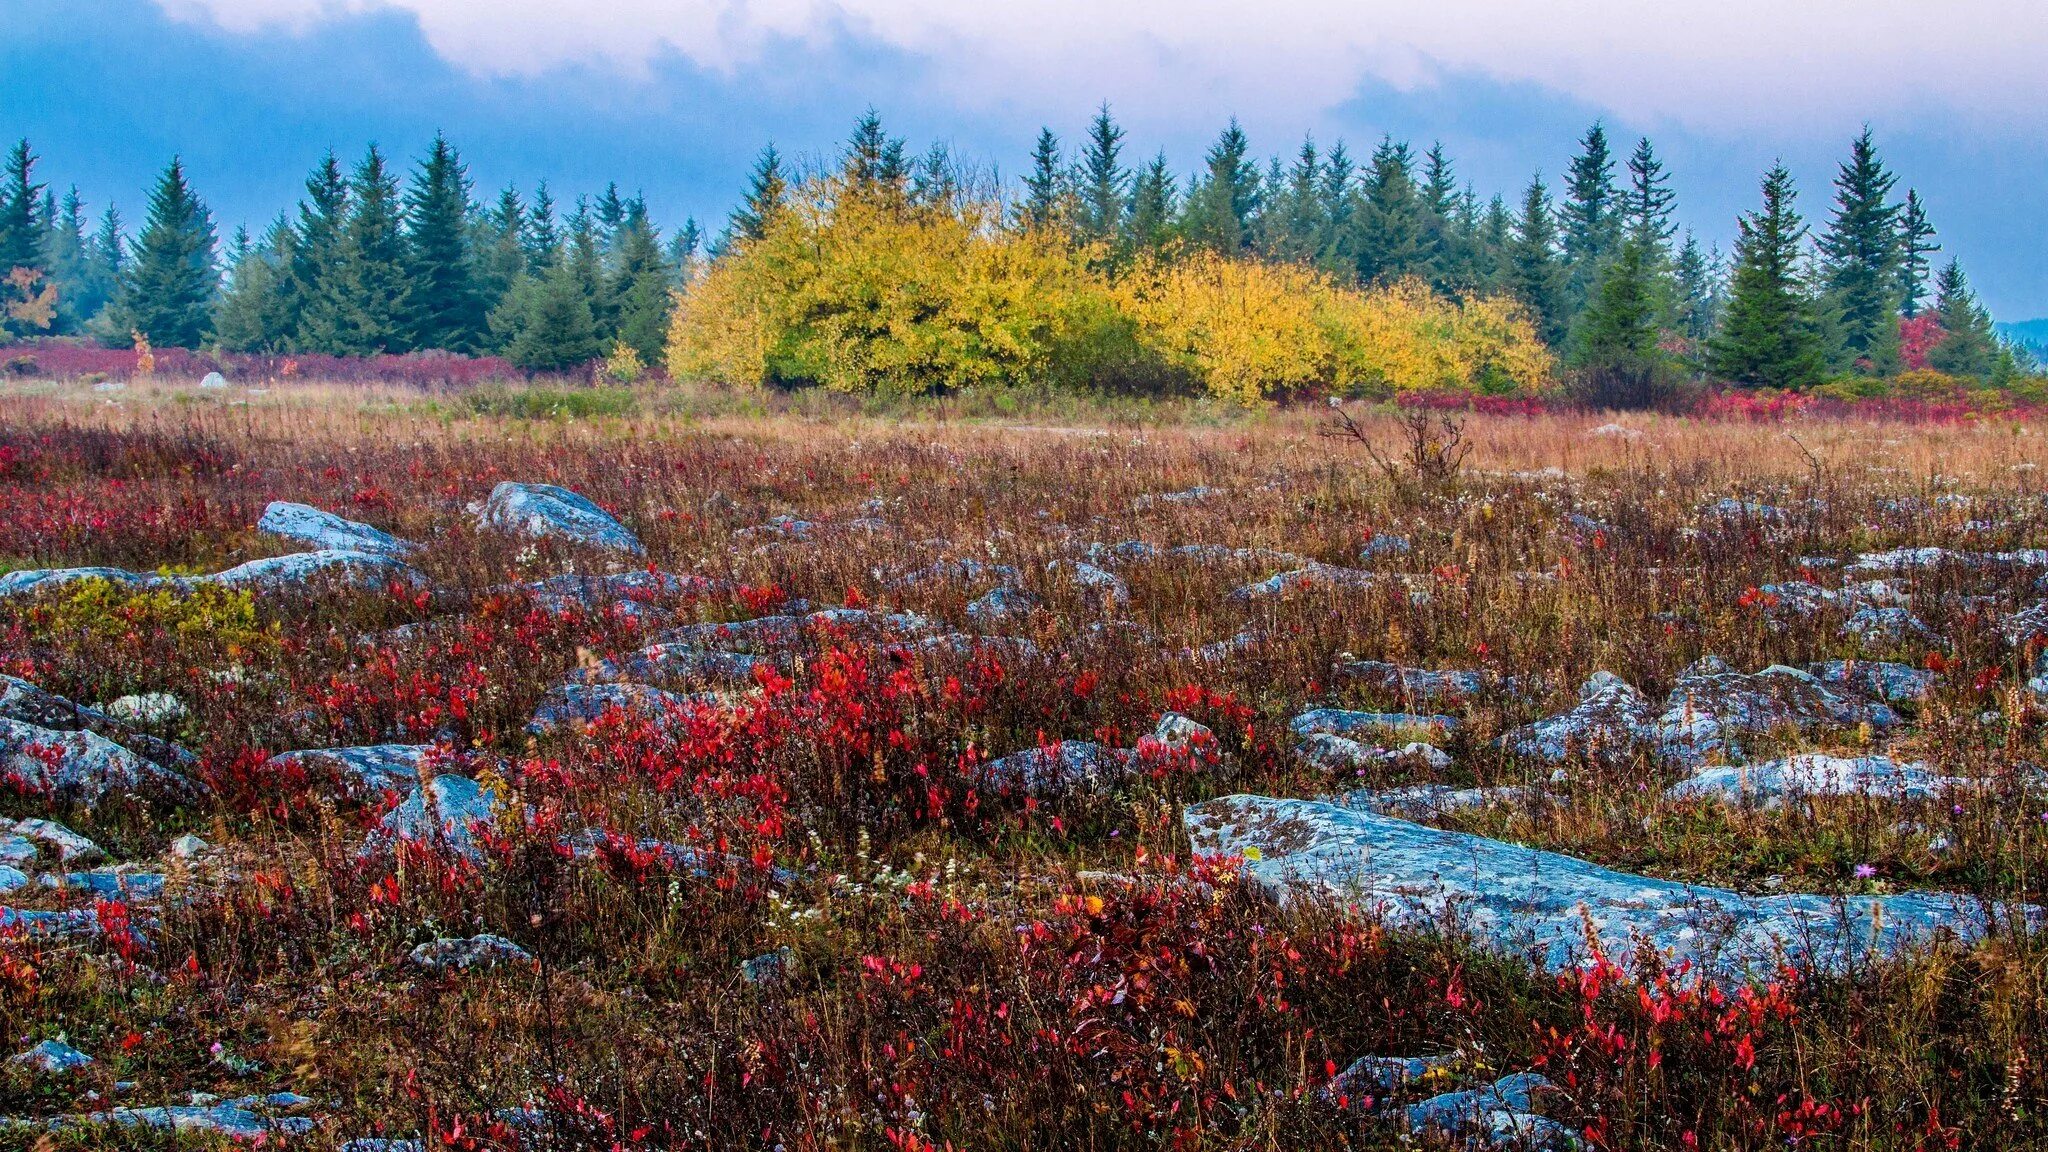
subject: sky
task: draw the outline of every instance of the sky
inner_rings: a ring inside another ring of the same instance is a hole
[[[1588,123],[1602,119],[1621,148],[1648,134],[1676,176],[1682,222],[1726,247],[1765,167],[1782,158],[1799,178],[1805,215],[1824,219],[1835,165],[1867,122],[1902,183],[1920,190],[1945,245],[2001,320],[2048,316],[2048,67],[2048,9],[2030,0],[1454,0],[1120,0],[573,0],[0,0],[0,138],[28,137],[44,160],[39,176],[138,220],[150,178],[175,153],[225,226],[260,226],[298,198],[305,175],[328,148],[352,158],[370,141],[411,160],[442,130],[459,146],[482,193],[546,178],[561,199],[614,182],[645,194],[659,224],[694,216],[716,231],[764,142],[793,155],[828,155],[867,107],[919,149],[935,140],[1011,175],[1022,170],[1041,124],[1074,141],[1105,100],[1129,132],[1132,159],[1161,150],[1186,173],[1230,116],[1239,117],[1260,154],[1292,155],[1305,134],[1365,151],[1385,134],[1444,147],[1481,194],[1515,193],[1539,170],[1553,183]]]

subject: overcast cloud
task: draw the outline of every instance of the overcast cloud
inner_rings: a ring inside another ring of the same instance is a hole
[[[867,41],[921,57],[950,97],[970,102],[1117,89],[1136,113],[1158,114],[1191,89],[1251,113],[1333,106],[1368,80],[1408,87],[1428,84],[1447,68],[1540,84],[1635,119],[1665,119],[1697,127],[1791,126],[1811,115],[1947,109],[1997,118],[2030,115],[2048,94],[2048,19],[2036,0],[1724,0],[1709,4],[1630,0],[1269,0],[1256,4],[1210,0],[1016,0],[970,3],[953,0],[439,0],[159,0],[170,14],[239,30],[308,28],[323,21],[382,9],[414,13],[430,45],[457,66],[483,74],[533,74],[567,63],[609,61],[636,73],[667,52],[727,73],[771,66],[779,42]]]

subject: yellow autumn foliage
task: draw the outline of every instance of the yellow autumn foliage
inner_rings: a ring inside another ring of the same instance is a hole
[[[999,230],[990,215],[909,204],[899,197],[845,194],[835,180],[814,187],[772,220],[766,234],[725,257],[681,296],[668,347],[671,374],[736,384],[813,383],[838,391],[920,393],[1021,380],[1043,373],[1078,299],[1104,290],[1080,256],[1048,236]]]
[[[854,192],[836,178],[806,184],[769,222],[765,235],[732,247],[680,295],[666,351],[671,377],[746,386],[810,384],[852,393],[922,393],[1026,382],[1096,388],[1197,390],[1248,407],[1288,393],[1328,390],[1368,396],[1418,390],[1530,391],[1545,385],[1554,370],[1550,355],[1519,308],[1504,299],[1452,300],[1415,281],[1364,291],[1306,267],[1194,252],[1141,261],[1110,281],[1097,254],[1046,232],[1004,228],[996,205],[919,206],[899,194]]]

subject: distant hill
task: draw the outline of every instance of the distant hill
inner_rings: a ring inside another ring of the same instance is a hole
[[[1999,336],[2032,356],[2037,364],[2048,365],[2048,317],[2024,321],[1995,324],[1995,330]]]

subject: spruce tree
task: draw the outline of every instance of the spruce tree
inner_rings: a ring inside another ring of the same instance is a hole
[[[484,305],[478,289],[476,267],[470,246],[471,193],[469,179],[457,153],[444,136],[437,134],[427,155],[414,172],[405,199],[405,269],[408,277],[407,320],[411,347],[468,353],[480,349],[484,338]]]
[[[329,151],[306,181],[307,198],[299,204],[295,243],[285,291],[294,326],[291,346],[295,351],[334,352],[346,307],[346,289],[343,283],[346,238],[349,225],[349,189],[336,156]]]
[[[748,187],[742,205],[732,213],[726,231],[726,244],[757,241],[765,235],[770,224],[784,206],[788,190],[780,154],[771,142],[761,152],[750,175]]]
[[[606,271],[599,228],[588,203],[579,197],[575,210],[567,220],[568,236],[563,262],[586,300],[592,316],[594,335],[602,348],[608,349],[617,335],[618,301],[614,298]]]
[[[1322,186],[1323,172],[1321,160],[1312,138],[1305,138],[1294,162],[1279,181],[1272,182],[1275,189],[1264,215],[1268,224],[1267,253],[1272,258],[1302,264],[1314,264],[1319,261],[1328,243],[1329,221],[1323,205]]]
[[[561,371],[584,365],[604,354],[605,348],[600,342],[586,289],[571,260],[560,260],[537,277],[529,277],[508,303],[516,306],[504,354],[513,364],[530,371]]]
[[[1697,349],[1715,330],[1719,309],[1715,261],[1700,245],[1696,237],[1688,231],[1675,262],[1675,275],[1677,295],[1677,327],[1681,335]]]
[[[70,189],[47,220],[44,240],[43,265],[51,282],[57,288],[57,313],[52,331],[60,336],[80,333],[105,303],[104,297],[96,297],[92,289],[83,205],[76,187]]]
[[[860,118],[850,139],[842,163],[843,173],[852,191],[865,195],[901,195],[908,175],[904,140],[887,136],[876,110],[870,108]]]
[[[1507,254],[1508,280],[1511,293],[1527,308],[1543,340],[1555,349],[1563,343],[1566,332],[1565,270],[1560,259],[1556,219],[1548,190],[1539,173],[1526,188]]]
[[[1386,137],[1375,151],[1363,180],[1363,202],[1355,215],[1357,274],[1362,283],[1389,281],[1429,272],[1425,242],[1425,209],[1415,184],[1412,154],[1406,144]]]
[[[555,202],[544,179],[538,186],[526,216],[523,236],[528,268],[536,272],[552,267],[561,255],[562,239],[556,216]]]
[[[1032,153],[1030,170],[1023,179],[1025,194],[1019,209],[1021,225],[1028,230],[1039,231],[1049,230],[1062,220],[1066,188],[1058,139],[1049,127],[1041,129]]]
[[[116,206],[110,204],[102,214],[88,246],[86,293],[101,304],[88,320],[86,331],[94,339],[109,346],[127,343],[127,335],[114,326],[113,305],[127,266],[127,244],[123,222]]]
[[[1832,221],[1819,243],[1829,303],[1838,315],[1842,340],[1838,356],[1845,366],[1880,374],[1896,370],[1898,358],[1897,327],[1901,309],[1900,284],[1901,253],[1899,223],[1902,206],[1890,200],[1897,178],[1882,164],[1868,126],[1853,143],[1850,159],[1841,166],[1834,184],[1836,191]]]
[[[1623,234],[1636,238],[1654,264],[1669,255],[1669,245],[1677,229],[1672,221],[1676,196],[1669,183],[1669,176],[1648,137],[1642,137],[1627,163],[1630,180],[1621,203]]]
[[[119,329],[138,331],[158,347],[199,348],[208,336],[219,282],[215,260],[216,234],[210,213],[188,185],[180,159],[173,159],[150,196],[148,215],[133,258],[119,291],[116,307]]]
[[[688,217],[682,226],[671,239],[668,246],[668,259],[674,279],[675,286],[679,288],[687,287],[696,277],[701,263],[702,231],[694,217]]]
[[[1930,256],[1942,248],[1934,242],[1935,230],[1927,218],[1924,204],[1916,192],[1910,189],[1899,220],[1899,285],[1897,294],[1903,315],[1910,318],[1918,315],[1924,302],[1930,274]]]
[[[1206,155],[1206,172],[1189,191],[1181,222],[1181,231],[1190,243],[1224,254],[1235,255],[1246,251],[1254,238],[1251,225],[1259,205],[1259,172],[1249,158],[1249,142],[1234,116]]]
[[[1125,219],[1126,249],[1138,252],[1153,252],[1163,247],[1171,235],[1176,207],[1176,182],[1163,151],[1137,173],[1133,181],[1131,198]]]
[[[1441,289],[1449,289],[1463,281],[1470,269],[1468,221],[1464,219],[1454,169],[1441,143],[1436,141],[1424,156],[1419,190],[1422,270],[1432,284]]]
[[[406,350],[409,333],[405,242],[400,227],[399,190],[377,147],[372,144],[352,173],[346,191],[347,214],[329,258],[318,262],[319,270],[301,313],[300,348],[333,355],[368,355]],[[315,190],[316,200],[332,203],[332,188]],[[315,183],[325,182],[319,173]]]
[[[289,266],[289,250],[295,236],[287,220],[280,215],[261,245],[251,244],[246,231],[239,228],[227,262],[231,274],[215,315],[215,343],[225,351],[246,353],[279,353],[287,350],[293,325],[285,310],[287,302],[283,289]]]
[[[525,246],[527,218],[527,208],[516,187],[507,186],[482,215],[475,245],[476,293],[485,316],[502,300],[526,269],[527,257]],[[480,345],[489,345],[487,320],[480,334]]]
[[[1614,163],[1603,124],[1596,122],[1581,140],[1580,151],[1568,167],[1561,209],[1563,255],[1567,267],[1566,302],[1572,315],[1585,306],[1597,282],[1600,268],[1619,242],[1622,230],[1619,196],[1614,180]]]
[[[657,363],[664,353],[673,296],[673,272],[662,251],[659,236],[649,220],[644,204],[635,198],[619,226],[609,295],[616,305],[616,340],[638,351],[644,363]]]
[[[1644,236],[1633,232],[1624,236],[1613,258],[1605,263],[1595,295],[1577,324],[1577,360],[1584,366],[1639,366],[1657,356],[1660,321],[1668,302],[1658,283],[1659,272],[1650,244]]]
[[[1509,253],[1513,242],[1514,218],[1503,196],[1495,195],[1489,201],[1476,229],[1474,260],[1472,268],[1474,282],[1490,293],[1512,292]]]
[[[1125,132],[1114,120],[1109,106],[1105,101],[1091,123],[1076,177],[1080,195],[1077,235],[1084,242],[1112,242],[1121,235],[1132,174],[1120,162]]]
[[[628,203],[621,195],[616,182],[609,182],[591,210],[599,242],[607,255],[614,251],[620,236],[620,231],[629,213]]]
[[[1316,261],[1325,271],[1347,277],[1355,277],[1357,272],[1354,219],[1357,169],[1345,143],[1340,139],[1329,151],[1323,161],[1319,192],[1321,212],[1326,221],[1324,245]]]
[[[8,154],[4,174],[0,179],[0,278],[4,278],[14,268],[42,269],[43,265],[43,222],[40,215],[44,186],[33,182],[32,175],[37,160],[26,139],[21,139]]]
[[[1807,286],[1801,274],[1805,225],[1795,210],[1796,192],[1791,175],[1780,163],[1767,174],[1762,184],[1763,208],[1741,217],[1722,329],[1710,345],[1712,369],[1728,380],[1745,385],[1784,388],[1802,387],[1818,381],[1824,367],[1824,352],[1816,336]]]
[[[1989,313],[1980,306],[1958,262],[1951,260],[1936,277],[1935,314],[1944,336],[1929,353],[1929,367],[1954,376],[1987,379],[1998,373],[2006,354],[1999,344]]]

